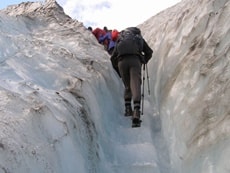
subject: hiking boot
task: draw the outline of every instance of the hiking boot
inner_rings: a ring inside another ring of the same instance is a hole
[[[125,116],[132,116],[133,114],[133,113],[131,105],[127,106],[126,105],[125,112]]]
[[[132,121],[132,127],[140,127],[141,125],[142,120],[140,120],[140,110],[138,109],[134,109],[134,111]]]

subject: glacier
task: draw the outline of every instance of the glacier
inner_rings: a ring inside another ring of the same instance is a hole
[[[0,140],[0,173],[60,173],[64,172],[95,173],[141,173],[230,173],[230,167],[230,71],[230,0],[183,0],[179,3],[153,16],[139,25],[144,37],[155,52],[148,65],[148,77],[145,81],[144,110],[142,128],[131,128],[131,122],[129,118],[123,116],[123,86],[121,80],[111,66],[109,55],[82,23],[65,14],[62,7],[54,0],[47,0],[43,3],[39,2],[27,2],[10,6],[0,11]]]

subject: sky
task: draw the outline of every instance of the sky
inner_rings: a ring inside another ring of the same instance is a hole
[[[136,26],[142,23],[159,12],[180,2],[180,0],[151,0],[151,2],[148,0],[135,0],[137,1],[129,0],[125,0],[127,1],[121,0],[57,0],[58,3],[63,7],[66,14],[75,19],[83,23],[83,25],[87,27],[90,26],[94,28],[98,27],[102,28],[106,26],[110,29],[116,29],[120,30],[130,26]],[[16,4],[23,2],[22,0],[9,0],[5,1],[0,1],[0,9],[4,8],[9,5]]]

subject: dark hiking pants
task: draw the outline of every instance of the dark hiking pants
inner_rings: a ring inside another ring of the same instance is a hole
[[[132,100],[134,105],[134,109],[137,108],[139,109],[140,108],[141,96],[141,63],[139,57],[135,55],[129,55],[122,57],[120,61],[118,62],[118,66],[121,77],[125,87],[124,97],[125,103],[126,106],[131,104],[131,100]]]

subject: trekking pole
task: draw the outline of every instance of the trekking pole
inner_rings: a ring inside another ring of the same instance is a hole
[[[146,63],[146,70],[147,76],[148,88],[148,93],[150,96],[150,91],[149,78],[147,65]]]
[[[144,90],[145,76],[145,65],[144,63],[143,69],[142,76],[143,74],[143,79],[142,92],[142,114],[143,116],[144,102]]]

